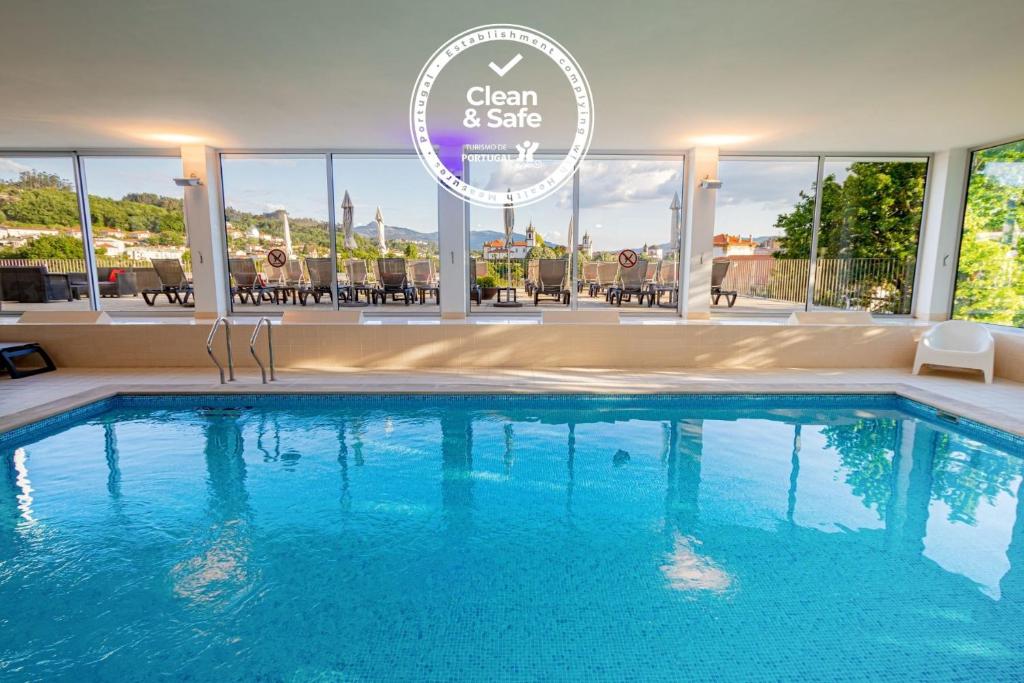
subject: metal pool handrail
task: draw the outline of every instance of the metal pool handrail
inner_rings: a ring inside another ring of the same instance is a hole
[[[272,337],[272,327],[271,320],[267,317],[261,317],[257,323],[251,336],[249,345],[251,354],[260,368],[263,385],[268,383],[266,368],[256,352],[255,346],[258,339],[259,334],[265,323],[266,324],[268,344],[268,356],[270,372],[270,381],[276,381],[274,357]]]
[[[232,354],[230,324],[227,318],[222,316],[214,322],[207,339],[207,352],[213,362],[218,368],[221,384],[225,384],[224,368],[213,352],[213,344],[216,334],[222,322],[225,330],[225,334],[227,354],[227,361],[229,373],[229,381],[235,381],[235,377]]]

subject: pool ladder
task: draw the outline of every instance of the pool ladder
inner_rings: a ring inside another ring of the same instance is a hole
[[[260,369],[263,384],[268,384],[267,369],[259,357],[256,351],[256,344],[261,330],[266,324],[267,336],[268,362],[270,373],[270,377],[269,381],[276,381],[276,377],[272,336],[272,325],[269,317],[262,317],[257,323],[250,339],[250,352]]]
[[[213,349],[213,345],[218,331],[222,325],[225,331],[225,336],[229,377],[228,381],[235,381],[235,375],[232,355],[231,338],[231,326],[227,318],[222,316],[215,321],[208,336],[206,347],[209,356],[218,369],[220,378],[220,384],[226,384],[225,375],[223,366],[214,353]]]

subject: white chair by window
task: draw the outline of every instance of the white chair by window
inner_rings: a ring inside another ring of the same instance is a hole
[[[925,333],[919,342],[914,363],[913,374],[918,374],[922,365],[932,365],[981,370],[987,383],[992,383],[995,351],[995,342],[990,332],[984,326],[968,321],[952,320],[937,324]]]

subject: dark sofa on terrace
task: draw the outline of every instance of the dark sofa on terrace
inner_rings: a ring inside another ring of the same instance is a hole
[[[54,301],[71,301],[79,295],[81,290],[70,282],[69,274],[57,274],[49,273],[46,266],[0,266],[0,298],[7,301],[16,301],[22,303],[48,303]]]

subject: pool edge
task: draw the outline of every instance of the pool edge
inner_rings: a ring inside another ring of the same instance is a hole
[[[640,387],[635,389],[595,390],[591,388],[553,388],[536,385],[526,385],[508,388],[477,384],[440,384],[375,387],[370,386],[348,387],[283,383],[276,385],[177,385],[170,387],[125,384],[96,387],[46,403],[0,417],[0,436],[66,414],[80,417],[83,410],[94,406],[98,411],[106,400],[122,395],[157,396],[276,394],[324,394],[345,395],[368,394],[415,395],[474,394],[607,396],[708,394],[715,395],[760,394],[786,394],[891,395],[920,404],[939,413],[948,413],[975,423],[980,426],[1024,439],[1024,426],[1005,415],[917,387],[901,383],[856,384],[766,383],[732,383],[726,387],[716,383],[694,383],[665,390]]]

